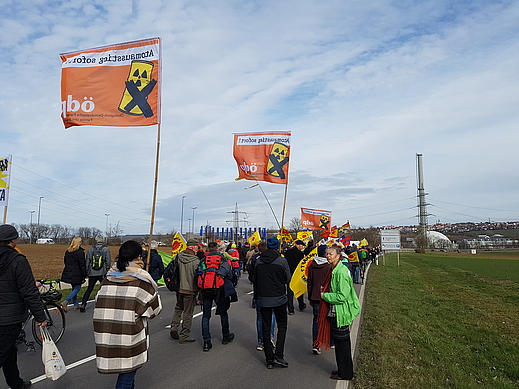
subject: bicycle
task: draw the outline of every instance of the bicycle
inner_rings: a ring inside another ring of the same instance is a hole
[[[47,326],[50,335],[54,343],[58,343],[63,336],[66,326],[65,314],[62,308],[58,303],[62,297],[62,293],[58,290],[56,288],[60,281],[59,279],[57,280],[37,280],[41,285],[39,286],[40,292],[40,298],[45,307]],[[18,344],[24,343],[29,348],[28,351],[35,351],[34,342],[27,341],[25,328],[31,321],[31,326],[33,338],[40,347],[42,344],[42,336],[39,327],[33,315],[30,313],[23,325],[17,341]]]

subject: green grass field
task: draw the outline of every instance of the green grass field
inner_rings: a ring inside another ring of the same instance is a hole
[[[395,254],[386,256],[386,265],[371,266],[368,277],[354,388],[422,388],[426,389],[439,388],[519,388],[519,253],[484,253],[475,255],[444,253],[429,253],[425,254],[401,253],[398,268]]]

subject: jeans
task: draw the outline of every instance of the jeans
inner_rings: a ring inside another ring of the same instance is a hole
[[[65,300],[67,302],[68,302],[72,301],[75,306],[80,305],[78,304],[77,295],[81,288],[81,284],[72,284],[72,290]]]
[[[354,283],[358,283],[360,271],[360,267],[358,262],[357,262],[353,264],[352,263],[351,271],[351,275]]]
[[[210,326],[209,324],[211,316],[211,311],[213,302],[218,298],[214,297],[203,297],[202,303],[203,305],[202,328],[202,334],[204,342],[211,341]],[[222,331],[222,334],[224,338],[228,337],[230,333],[229,324],[229,317],[227,311],[226,311],[220,315]]]
[[[101,283],[104,278],[104,276],[89,276],[88,279],[88,287],[83,297],[82,302],[82,306],[86,306],[92,292],[95,286],[98,281]]]
[[[318,318],[320,303],[316,303],[312,300],[311,304],[313,311],[313,319],[312,334],[312,338],[313,342],[315,342],[317,338],[318,334]]]
[[[272,344],[268,341],[264,343],[264,351],[267,362],[272,362],[274,358],[283,359],[284,355],[284,347],[286,336],[288,320],[287,309],[287,304],[275,307],[260,307],[262,318],[262,323],[263,339],[268,339],[272,321],[272,314],[275,313],[275,318],[278,328],[276,343],[276,350],[274,355]]]
[[[254,300],[257,316],[257,325],[258,343],[264,344],[263,343],[262,320],[262,316],[261,313],[259,300]],[[275,315],[273,311],[272,316],[272,321],[270,337],[273,339],[274,338],[275,322]]]
[[[4,326],[0,326],[0,367],[2,368],[6,383],[9,387],[14,388],[20,387],[24,382],[20,376],[17,364],[17,352],[16,341],[20,333],[22,327],[22,323]]]
[[[118,374],[118,378],[115,389],[134,389],[135,387],[134,379],[137,371],[132,371],[134,372],[122,373]]]
[[[177,331],[179,334],[179,340],[185,340],[189,339],[193,316],[193,312],[196,305],[197,297],[196,295],[187,294],[176,292],[177,300],[171,325],[171,329]],[[180,327],[182,329],[178,331]]]

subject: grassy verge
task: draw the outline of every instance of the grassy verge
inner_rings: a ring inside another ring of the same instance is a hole
[[[385,266],[371,266],[367,285],[365,306],[356,372],[355,388],[428,388],[519,388],[519,256],[510,254],[506,256],[476,256],[438,253],[418,254],[400,254],[400,267],[396,267],[396,256],[389,256]]]

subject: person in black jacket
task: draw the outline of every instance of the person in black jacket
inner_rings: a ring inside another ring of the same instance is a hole
[[[34,316],[38,326],[47,326],[45,311],[39,295],[30,265],[25,256],[19,253],[15,248],[17,244],[18,234],[15,228],[10,225],[0,225],[0,293],[3,297],[0,301],[0,363],[7,385],[14,389],[26,389],[32,386],[31,381],[24,381],[20,376],[17,364],[17,352],[16,341],[21,331],[23,323],[27,318],[29,309]]]
[[[62,274],[61,281],[71,284],[72,288],[71,292],[61,304],[64,311],[67,312],[68,303],[72,301],[74,305],[74,310],[79,310],[80,306],[77,299],[77,295],[81,288],[82,283],[84,282],[87,276],[85,255],[84,250],[81,246],[82,242],[82,238],[74,237],[65,254],[64,259],[65,267]]]
[[[305,246],[304,242],[300,240],[296,240],[293,247],[286,251],[284,255],[288,263],[291,274],[293,274],[297,267],[299,263],[304,257],[303,250]],[[294,294],[292,290],[288,287],[288,312],[289,316],[294,314]],[[301,312],[307,307],[304,301],[304,294],[297,298],[298,302],[298,307]]]
[[[267,368],[272,369],[274,365],[282,367],[288,367],[288,363],[284,359],[284,345],[286,337],[288,317],[287,314],[287,286],[290,282],[291,276],[288,264],[285,258],[281,257],[279,253],[280,241],[275,237],[271,237],[267,239],[267,250],[263,252],[257,260],[254,269],[253,280],[254,278],[254,298],[259,301],[262,318],[262,328],[264,343],[264,351],[266,360]],[[274,351],[271,342],[266,341],[270,336],[270,331],[273,311],[278,328],[275,352]]]

